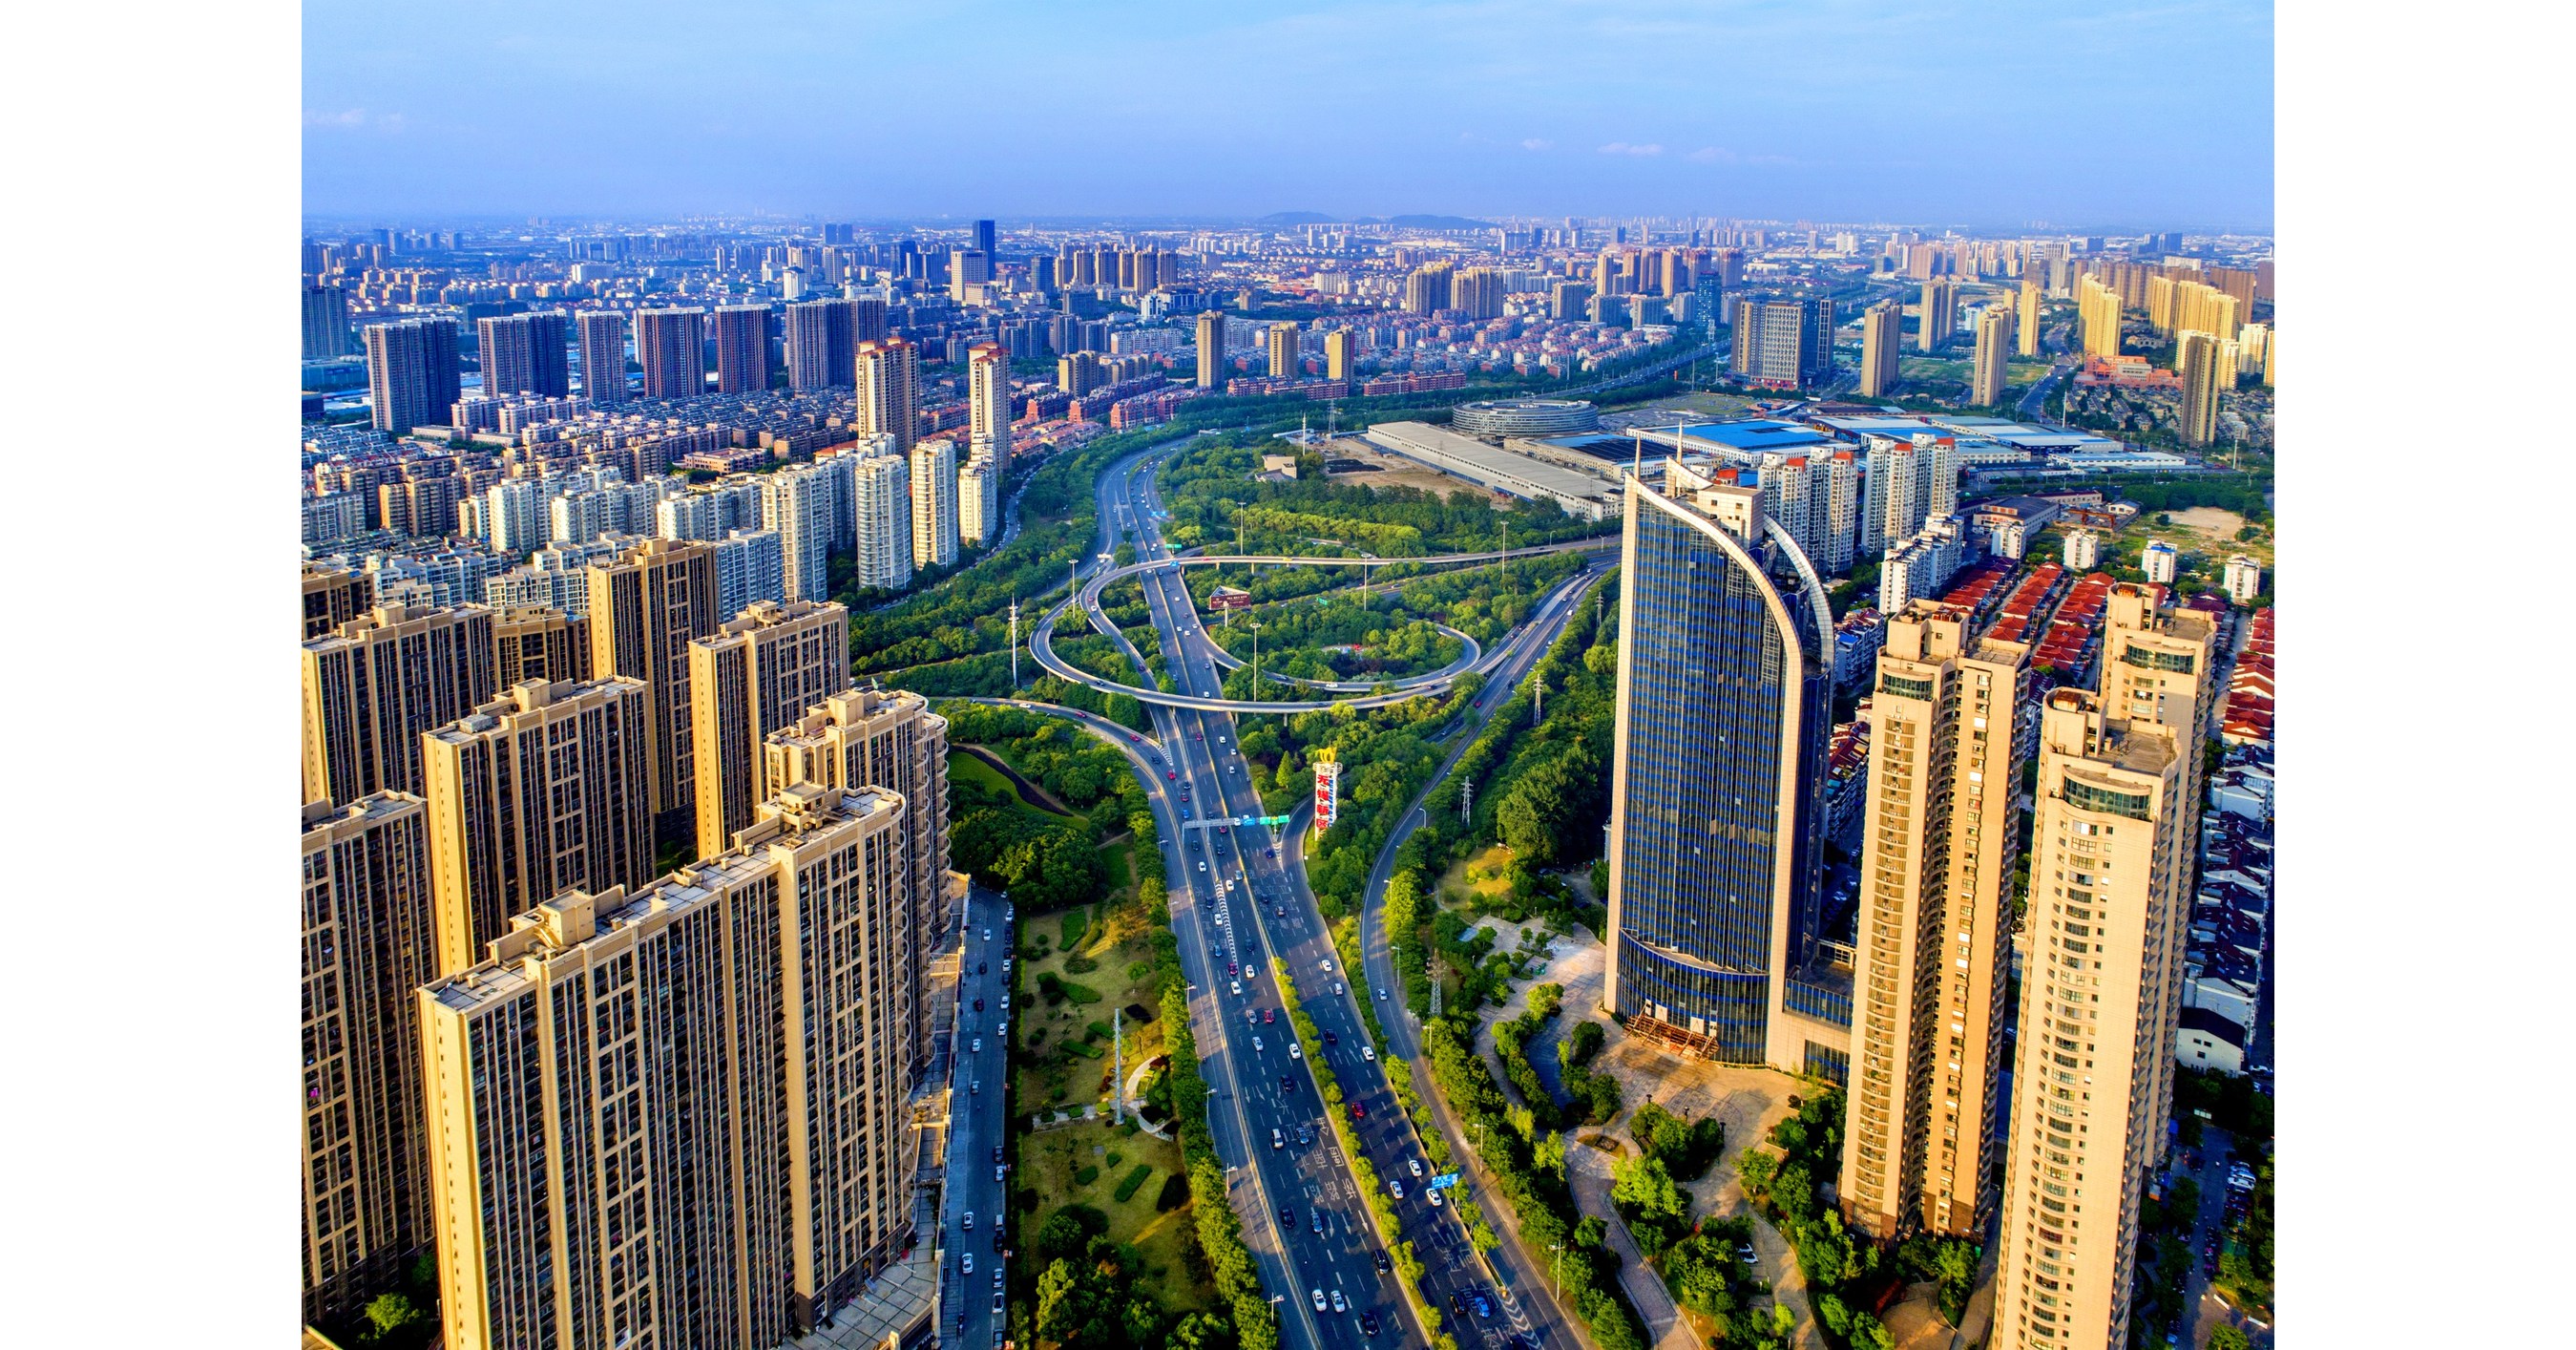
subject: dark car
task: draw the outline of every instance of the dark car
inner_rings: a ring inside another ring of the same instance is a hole
[[[1378,1249],[1374,1254],[1376,1268],[1380,1274],[1391,1273],[1392,1269],[1391,1257],[1384,1249]]]
[[[1332,1031],[1328,1029],[1322,1031],[1322,1037],[1326,1045],[1335,1047],[1338,1043],[1337,1035]]]
[[[1291,1228],[1295,1226],[1294,1208],[1287,1206],[1282,1206],[1280,1210],[1280,1217],[1283,1225]]]
[[[1294,1080],[1290,1075],[1283,1075],[1281,1080],[1283,1092],[1293,1093],[1295,1089]]]
[[[977,968],[977,974],[981,975],[987,972],[987,962],[979,961]]]
[[[973,1010],[977,1012],[983,1011],[984,1007],[984,1000],[980,998],[973,999]]]
[[[1363,1337],[1374,1337],[1379,1331],[1378,1321],[1373,1311],[1363,1311],[1360,1316],[1360,1326]]]
[[[1005,1154],[1004,1147],[998,1145],[993,1148],[993,1156],[992,1161],[996,1163],[1002,1163],[1005,1159]]]
[[[1463,1318],[1468,1313],[1463,1296],[1454,1290],[1450,1296],[1449,1303],[1450,1310],[1455,1315]]]

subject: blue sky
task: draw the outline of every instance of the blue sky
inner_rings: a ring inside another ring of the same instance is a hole
[[[636,215],[761,211],[837,218],[1247,216],[1269,213],[1662,214],[2069,228],[2268,229],[2273,218],[2272,13],[2270,4],[1744,0],[1683,6],[1595,0],[1461,0],[1457,3],[803,3],[775,0],[389,4],[382,0],[306,0],[303,33],[303,179],[307,214],[415,219],[481,214]]]

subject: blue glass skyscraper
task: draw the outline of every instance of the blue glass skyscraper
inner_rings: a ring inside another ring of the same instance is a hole
[[[1723,471],[1711,477],[1668,463],[1663,492],[1630,478],[1623,560],[1621,651],[1610,832],[1608,1001],[1633,1032],[1709,1058],[1842,1077],[1849,1036],[1849,977],[1820,951],[1824,760],[1829,731],[1832,627],[1819,581],[1791,538],[1768,518],[1751,471]]]

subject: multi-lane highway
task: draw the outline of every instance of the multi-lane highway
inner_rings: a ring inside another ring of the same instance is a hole
[[[946,1344],[978,1348],[1001,1345],[1005,1332],[1003,1274],[1012,1239],[1006,1220],[1007,1188],[1002,1170],[1006,1123],[1001,1116],[1007,1066],[1008,981],[1002,966],[1014,948],[1011,910],[999,897],[971,886],[961,920],[964,936],[950,1054],[948,1153],[941,1214],[940,1315],[958,1338]]]
[[[1427,1158],[1386,1082],[1381,1048],[1371,1043],[1356,1000],[1374,996],[1369,985],[1352,983],[1288,854],[1298,840],[1232,821],[1263,814],[1229,714],[1186,707],[1150,708],[1161,749],[1130,743],[1145,772],[1162,777],[1155,799],[1168,841],[1174,928],[1192,992],[1192,1016],[1212,1094],[1210,1118],[1266,1288],[1281,1302],[1283,1333],[1292,1345],[1423,1344],[1393,1274],[1380,1269],[1384,1248],[1324,1113],[1309,1066],[1300,1056],[1269,958],[1285,961],[1344,1094],[1347,1117],[1383,1184],[1402,1187],[1399,1229],[1426,1267],[1424,1291],[1461,1345],[1577,1344],[1540,1284],[1525,1277],[1498,1284],[1449,1204],[1429,1204]],[[1175,568],[1138,572],[1175,685],[1187,695],[1217,696],[1221,671]],[[1100,486],[1105,548],[1132,538],[1142,562],[1170,557],[1151,522],[1157,509],[1150,456],[1115,465]],[[1558,624],[1571,606],[1571,589],[1553,596],[1546,618]],[[1544,646],[1542,642],[1508,650],[1520,669]]]

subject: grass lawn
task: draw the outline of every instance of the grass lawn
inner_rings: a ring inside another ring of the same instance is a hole
[[[1017,1216],[1020,1232],[1031,1233],[1055,1210],[1069,1203],[1085,1204],[1108,1215],[1108,1237],[1137,1247],[1143,1255],[1143,1284],[1168,1311],[1181,1312],[1214,1306],[1214,1289],[1194,1272],[1184,1253],[1195,1241],[1191,1203],[1186,1200],[1172,1210],[1159,1212],[1153,1207],[1166,1179],[1183,1171],[1179,1148],[1129,1125],[1116,1128],[1104,1122],[1079,1124],[1023,1137],[1017,1185],[1036,1188],[1041,1198],[1036,1212]],[[1123,1203],[1116,1197],[1121,1183],[1140,1163],[1151,1169]],[[1088,1185],[1078,1180],[1085,1168],[1098,1169]]]
[[[948,763],[951,783],[968,785],[975,795],[990,801],[1005,802],[1042,820],[1054,821],[1068,818],[1027,801],[1020,797],[1014,784],[992,765],[960,747],[949,751]]]
[[[1109,905],[1110,919],[1101,920],[1102,905],[1085,909],[1076,953],[1095,967],[1068,975],[1060,940],[1074,911],[1027,917],[1014,997],[1016,1052],[1020,1110],[1030,1116],[1055,1108],[1075,1109],[1105,1100],[1112,1063],[1112,1010],[1138,1006],[1151,1010],[1158,1006],[1151,983],[1149,932],[1135,905]],[[1163,1035],[1157,1023],[1141,1023],[1130,1013],[1123,1024],[1128,1069],[1164,1052]],[[1050,1006],[1041,992],[1040,976],[1048,973],[1101,995],[1095,1003],[1070,998]]]
[[[1479,850],[1451,866],[1440,878],[1436,891],[1443,903],[1452,905],[1462,895],[1488,900],[1498,899],[1511,893],[1508,871],[1513,854],[1508,847],[1497,843]]]

